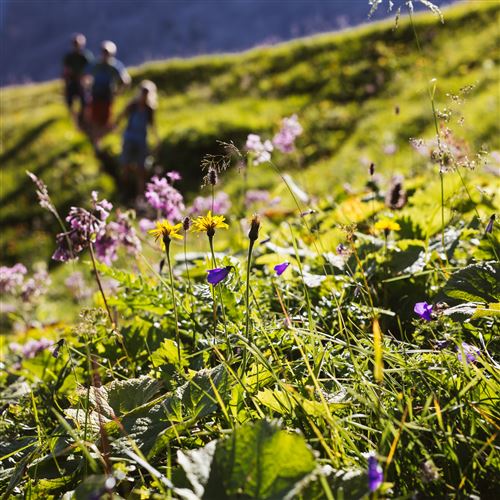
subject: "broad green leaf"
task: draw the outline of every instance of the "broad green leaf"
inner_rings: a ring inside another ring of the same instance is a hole
[[[113,381],[107,386],[108,390],[108,403],[114,410],[117,415],[123,414],[143,405],[152,399],[158,392],[160,388],[160,384],[158,381],[145,376],[134,379],[120,380]]]
[[[450,278],[444,287],[441,293],[445,301],[453,300],[457,303],[462,302],[495,303],[500,301],[500,297],[498,289],[500,278],[500,269],[497,262],[491,261],[470,265],[454,273]]]
[[[209,370],[202,370],[197,373],[190,382],[180,389],[182,392],[182,402],[185,408],[191,416],[201,418],[215,411],[219,406],[217,399],[219,397],[224,401],[228,401],[230,388],[226,370],[221,364],[213,369]],[[217,391],[218,395],[214,392]]]
[[[301,482],[317,469],[314,455],[301,435],[281,430],[276,423],[263,420],[253,423],[249,423],[233,431],[229,438],[210,443],[204,449],[179,453],[179,461],[198,496],[206,500],[228,500],[234,498],[282,499],[300,490]]]

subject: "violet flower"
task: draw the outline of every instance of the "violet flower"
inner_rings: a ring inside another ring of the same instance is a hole
[[[493,231],[496,215],[494,214],[492,214],[488,222],[485,230],[485,234],[491,234]]]
[[[423,319],[427,321],[431,321],[431,317],[432,311],[433,306],[432,305],[427,303],[428,302],[420,302],[415,304],[414,308],[414,312],[418,315]]]
[[[284,263],[278,264],[274,266],[274,270],[275,270],[277,275],[280,276],[281,276],[288,267],[290,264],[290,263],[285,261]]]
[[[458,359],[462,362],[465,355],[465,362],[468,364],[474,363],[477,361],[477,357],[479,357],[481,352],[480,349],[475,346],[469,344],[465,342],[462,342],[460,347],[457,346],[457,355]]]
[[[373,455],[368,456],[368,485],[370,492],[374,492],[379,488],[383,481],[383,471],[381,467],[378,463],[377,458]]]
[[[208,272],[207,281],[214,286],[221,282],[223,280],[227,277],[230,271],[232,266],[225,266],[227,267],[211,269],[211,270],[206,271]]]

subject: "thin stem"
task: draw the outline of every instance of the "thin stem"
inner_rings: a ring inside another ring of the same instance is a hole
[[[186,230],[183,244],[184,246],[184,257],[188,286],[189,304],[190,312],[192,312],[191,301],[192,290],[191,285],[190,279],[189,268],[187,260],[187,232]],[[196,348],[196,328],[193,328],[193,335],[192,339],[194,348]]]
[[[186,231],[184,239],[184,257],[186,272],[188,284],[188,289],[190,295],[192,292],[190,279],[189,268],[187,260],[187,231]]]
[[[117,327],[114,321],[109,307],[107,301],[102,285],[101,279],[97,269],[95,256],[92,243],[89,243],[89,247],[94,273],[105,307],[111,326],[113,330]]]
[[[176,338],[178,359],[179,363],[179,368],[181,365],[181,359],[180,338],[179,329],[178,314],[175,297],[175,293],[172,268],[169,249],[170,247],[170,241],[166,241],[165,244],[166,249],[167,263],[169,270],[170,282],[174,314],[175,322]]]
[[[95,276],[105,307],[111,326],[113,332],[117,335],[123,349],[126,357],[130,359],[122,336],[120,332],[118,332],[116,323],[113,319],[109,306],[107,301],[99,274],[97,269],[95,256],[92,243],[89,243],[89,248]]]
[[[448,260],[446,252],[445,241],[445,218],[444,195],[444,181],[442,169],[440,164],[439,175],[440,175],[441,219],[441,239],[443,250],[447,264],[448,264]],[[428,90],[432,111],[438,149],[441,153],[442,148],[437,117],[437,113],[435,107],[435,102],[434,100],[436,87],[434,83],[432,87],[428,86]],[[408,8],[410,22],[420,56],[423,57],[423,53],[417,31],[414,22],[411,8]]]
[[[230,345],[228,333],[227,328],[225,311],[221,288],[218,289],[219,296],[219,300],[221,305],[221,309],[223,318],[223,323],[226,340],[229,351],[232,353],[231,345]],[[213,268],[216,268],[217,266],[213,243],[213,236],[208,236],[209,240],[210,249],[212,258],[212,262]],[[215,289],[215,285],[212,285],[212,291],[214,306],[214,337],[216,334],[216,310]]]
[[[246,298],[246,319],[245,336],[250,342],[249,332],[250,334],[250,308],[249,303],[250,281],[250,272],[251,266],[252,252],[254,244],[254,240],[250,240],[248,252],[247,264],[246,287],[245,300]]]

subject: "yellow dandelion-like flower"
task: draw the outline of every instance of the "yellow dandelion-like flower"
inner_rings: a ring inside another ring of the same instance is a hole
[[[183,236],[177,233],[184,227],[181,223],[174,225],[170,224],[167,220],[156,221],[156,228],[148,231],[151,234],[155,237],[155,241],[160,240],[162,250],[166,250],[166,244],[170,243],[171,239],[183,239]]]
[[[377,230],[388,232],[391,231],[397,231],[401,229],[400,225],[390,219],[386,218],[384,218],[375,223],[374,228]]]
[[[226,229],[229,227],[227,223],[224,223],[225,217],[221,215],[212,215],[210,210],[206,216],[198,216],[193,222],[192,230],[198,232],[206,232],[209,237],[213,237],[215,233],[215,229]]]

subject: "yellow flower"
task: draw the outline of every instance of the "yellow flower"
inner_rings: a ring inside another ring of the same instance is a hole
[[[160,240],[161,248],[166,251],[166,243],[169,243],[171,239],[183,239],[182,235],[178,234],[182,227],[182,223],[174,225],[170,224],[167,220],[156,221],[156,228],[148,231],[151,235],[155,236],[155,241]]]
[[[215,229],[227,229],[228,225],[224,221],[225,217],[221,215],[212,215],[210,210],[206,216],[199,216],[193,221],[193,225],[192,230],[198,232],[206,232],[209,237],[213,237],[215,233]]]
[[[388,232],[392,230],[393,231],[397,231],[401,229],[400,225],[397,223],[387,218],[384,218],[375,223],[374,228],[377,230]]]

